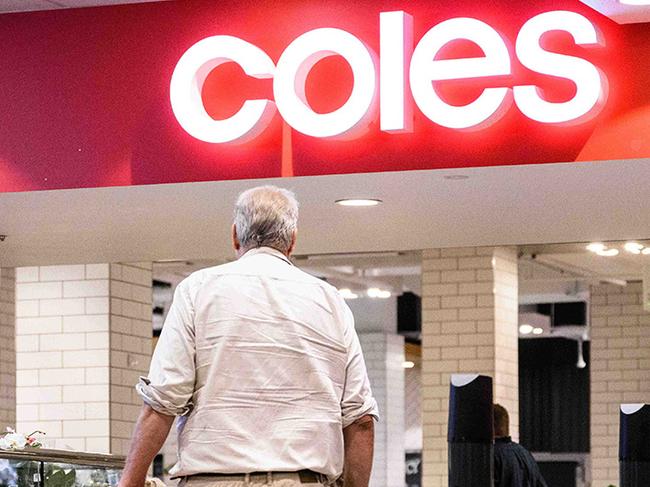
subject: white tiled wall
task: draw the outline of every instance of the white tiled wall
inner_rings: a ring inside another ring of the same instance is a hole
[[[511,433],[518,438],[518,332],[517,328],[518,298],[517,260],[515,249],[499,248],[456,248],[423,251],[422,276],[423,341],[422,356],[423,448],[423,482],[428,487],[442,487],[447,485],[447,433],[449,386],[450,375],[454,373],[480,373],[492,376],[494,380],[494,398],[509,410],[511,418]]]
[[[15,334],[15,271],[11,268],[0,268],[0,431],[7,426],[15,427],[16,403],[15,383],[16,379]]]
[[[151,350],[151,264],[88,264],[83,265],[49,266],[18,268],[16,278],[16,315],[17,420],[19,430],[28,432],[36,428],[45,431],[50,445],[99,452],[125,453],[132,426],[138,414],[133,387],[139,375],[148,367]]]
[[[592,286],[591,294],[591,447],[593,487],[605,487],[619,484],[618,450],[619,420],[619,408],[621,403],[650,403],[650,313],[644,311],[642,305],[642,286],[639,281],[623,287],[610,284]]]
[[[130,263],[128,264],[111,264],[110,271],[111,319],[111,341],[110,360],[111,364],[110,383],[111,404],[110,408],[111,430],[111,452],[117,454],[127,454],[133,427],[142,405],[142,400],[135,391],[134,387],[140,376],[145,376],[149,368],[152,349],[152,263]]]
[[[375,426],[375,454],[370,487],[403,487],[405,479],[404,398],[404,341],[402,336],[383,333],[360,333],[359,337],[363,351],[373,392],[379,407],[381,419]]]
[[[108,287],[109,283],[108,264],[102,264],[104,274],[97,274],[97,266],[76,265],[17,268],[16,290],[17,304],[16,310],[17,382],[18,428],[26,433],[39,428],[47,433],[47,440],[53,446],[67,446],[78,449],[108,452],[109,422],[107,403],[108,399],[109,344]]]

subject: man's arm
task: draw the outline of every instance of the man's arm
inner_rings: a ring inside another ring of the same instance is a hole
[[[365,415],[343,429],[344,441],[344,487],[368,487],[371,471],[373,459],[374,435],[374,419],[369,415]]]
[[[126,463],[120,482],[118,487],[143,487],[147,472],[155,456],[161,449],[167,437],[175,417],[160,413],[145,404],[142,409],[136,425]]]

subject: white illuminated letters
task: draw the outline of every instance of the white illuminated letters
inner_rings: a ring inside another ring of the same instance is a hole
[[[344,135],[355,129],[365,130],[370,120],[369,112],[375,96],[376,80],[374,63],[371,53],[360,40],[348,32],[338,29],[323,28],[310,31],[296,38],[283,52],[278,62],[273,84],[275,100],[283,119],[297,131],[315,137],[328,137]],[[344,105],[332,112],[324,114],[315,113],[309,105],[305,93],[305,85],[308,74],[315,64],[322,59],[333,55],[340,55],[349,63],[355,79],[351,95]]]
[[[380,127],[382,131],[393,132],[411,132],[413,122],[412,105],[406,103],[407,76],[407,67],[408,60],[411,56],[413,47],[412,17],[404,12],[385,12],[380,14],[380,87]]]
[[[418,108],[432,122],[450,129],[478,130],[496,122],[514,102],[525,116],[540,123],[552,124],[581,123],[594,116],[603,105],[607,95],[607,80],[597,67],[583,58],[547,51],[541,45],[542,36],[553,31],[563,31],[570,34],[578,46],[595,46],[603,44],[596,27],[583,15],[567,11],[552,11],[535,16],[523,25],[516,40],[515,52],[521,65],[543,75],[570,80],[577,86],[575,96],[568,101],[554,102],[545,99],[539,87],[531,85],[512,85],[503,80],[501,85],[486,87],[474,101],[461,106],[453,105],[441,97],[437,90],[438,83],[512,76],[512,61],[506,42],[493,27],[475,18],[452,18],[432,27],[413,48],[413,18],[402,10],[380,13],[380,57],[377,71],[375,55],[359,38],[342,29],[326,28],[311,30],[294,39],[281,54],[276,66],[262,49],[239,38],[219,35],[199,41],[180,58],[172,77],[170,91],[172,109],[182,128],[195,138],[210,143],[243,142],[256,136],[268,126],[277,108],[284,120],[296,131],[317,138],[352,138],[362,134],[373,120],[379,97],[379,130],[392,133],[413,131],[412,103],[408,102],[408,86]],[[248,76],[273,79],[274,101],[263,99],[246,100],[239,112],[225,120],[215,120],[207,113],[202,100],[203,83],[211,70],[226,62],[236,62]],[[318,113],[310,106],[305,93],[308,75],[317,62],[329,56],[341,56],[351,67],[354,79],[351,95],[342,106],[328,113]],[[461,40],[476,44],[484,52],[481,57],[440,59],[439,54],[446,46]]]
[[[576,83],[576,96],[569,101],[558,103],[544,100],[537,86],[518,86],[514,88],[515,101],[520,110],[528,117],[539,122],[548,123],[580,122],[594,113],[601,106],[606,94],[606,81],[595,66],[584,59],[546,51],[539,45],[542,35],[552,30],[561,30],[570,33],[578,45],[600,45],[601,41],[597,30],[586,18],[576,13],[567,11],[554,11],[539,15],[529,20],[522,28],[516,42],[516,52],[519,59],[524,66],[539,73],[568,79]]]
[[[170,89],[170,98],[173,111],[179,123],[190,135],[205,142],[220,143],[235,141],[243,142],[258,135],[270,122],[275,112],[275,104],[268,100],[247,100],[236,114],[225,120],[215,120],[205,110],[201,95],[204,82],[210,72],[219,65],[231,61],[238,63],[247,75],[258,78],[269,78],[273,76],[274,64],[267,54],[257,47],[238,38],[229,36],[214,36],[202,40],[195,44],[182,56],[173,72]]]
[[[501,113],[499,109],[504,103],[508,94],[508,88],[487,88],[474,102],[461,107],[450,105],[440,98],[432,85],[432,81],[463,79],[510,74],[510,57],[504,41],[492,27],[478,20],[469,18],[454,18],[441,23],[429,30],[416,47],[411,61],[410,76],[411,89],[415,101],[422,112],[432,121],[442,126],[457,129],[475,128],[492,122],[494,117]],[[433,60],[437,53],[447,44],[458,39],[464,39],[476,43],[485,53],[485,57],[459,59]]]

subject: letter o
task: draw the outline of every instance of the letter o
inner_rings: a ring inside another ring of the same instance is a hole
[[[315,137],[329,137],[349,135],[368,126],[376,90],[376,73],[373,55],[359,39],[344,30],[332,28],[323,28],[309,31],[295,39],[285,50],[278,61],[274,77],[274,96],[277,107],[285,121],[298,132]],[[354,84],[351,95],[344,105],[334,111],[324,114],[316,113],[308,104],[305,93],[305,83],[309,72],[318,61],[331,55],[340,55],[350,64],[354,78]]]

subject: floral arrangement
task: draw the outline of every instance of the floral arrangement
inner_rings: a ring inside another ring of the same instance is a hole
[[[20,450],[26,448],[39,448],[43,445],[38,439],[36,435],[45,435],[44,432],[37,430],[28,435],[24,435],[16,432],[7,426],[6,432],[0,434],[0,450]]]

